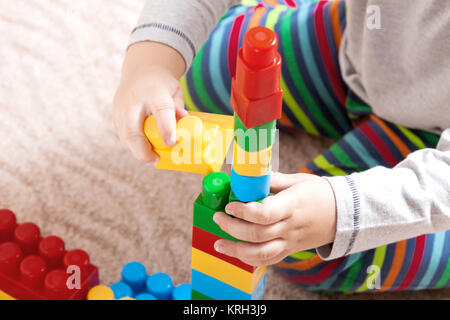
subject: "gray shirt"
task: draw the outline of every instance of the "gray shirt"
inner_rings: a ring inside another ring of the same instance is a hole
[[[428,233],[435,233],[450,229],[450,2],[446,0],[347,0],[347,24],[339,55],[342,76],[349,87],[371,106],[375,114],[384,119],[407,127],[430,131],[441,135],[437,149],[424,149],[414,152],[392,169],[379,166],[360,173],[355,173],[348,176],[327,178],[334,190],[337,204],[337,228],[334,243],[316,249],[320,256],[328,260]],[[168,0],[162,1],[148,0],[136,28],[131,36],[129,45],[139,41],[151,40],[167,44],[180,52],[189,68],[197,51],[226,10],[241,1],[235,0]]]

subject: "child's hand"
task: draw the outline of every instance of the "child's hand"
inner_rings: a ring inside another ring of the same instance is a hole
[[[276,263],[292,253],[321,246],[333,242],[336,230],[336,209],[334,193],[330,184],[326,179],[310,174],[288,174],[274,173],[271,179],[271,191],[276,194],[268,197],[260,203],[254,202],[248,203],[232,202],[226,206],[225,211],[239,220],[229,216],[222,212],[214,214],[214,221],[225,231],[236,238],[246,242],[235,242],[227,240],[218,240],[215,244],[215,249],[220,252],[239,259],[248,264],[256,266],[268,265]]]
[[[142,42],[133,45],[129,48],[124,62],[121,81],[114,98],[113,107],[113,118],[117,133],[123,145],[139,160],[143,162],[155,162],[157,157],[143,131],[143,125],[146,118],[151,114],[156,118],[159,130],[166,144],[172,147],[176,142],[176,119],[183,117],[188,114],[184,109],[184,99],[183,90],[178,80],[184,71],[184,60],[177,51],[160,43]]]

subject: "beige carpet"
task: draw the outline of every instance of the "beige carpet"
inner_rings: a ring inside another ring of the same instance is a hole
[[[14,1],[0,1],[0,32],[2,36],[0,48],[0,207],[8,207],[16,212],[20,221],[32,221],[38,223],[45,235],[54,234],[64,237],[68,248],[80,247],[90,253],[92,262],[99,266],[102,283],[111,284],[119,279],[121,266],[128,261],[137,260],[143,262],[150,272],[165,272],[172,276],[176,284],[189,281],[192,214],[192,203],[199,191],[202,177],[198,175],[154,170],[151,166],[138,163],[121,146],[114,132],[111,117],[111,102],[118,79],[120,66],[129,33],[138,16],[143,1],[70,0]],[[269,271],[266,299],[330,299],[450,298],[450,291],[347,296],[339,295],[322,295],[301,290]],[[281,172],[295,172],[331,143],[299,133],[294,136],[281,135]]]

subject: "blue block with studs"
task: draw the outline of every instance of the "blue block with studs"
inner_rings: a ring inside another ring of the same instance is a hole
[[[156,273],[149,275],[144,265],[136,261],[132,261],[124,265],[121,272],[121,280],[115,283],[110,286],[114,294],[115,299],[119,299],[127,297],[136,299],[137,300],[190,300],[191,286],[190,284],[181,284],[174,287],[171,277],[164,273]]]

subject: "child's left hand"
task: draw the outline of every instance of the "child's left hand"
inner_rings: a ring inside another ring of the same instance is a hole
[[[271,180],[271,192],[276,194],[265,199],[260,203],[256,202],[247,203],[233,202],[228,204],[225,210],[231,217],[222,212],[217,212],[214,216],[214,221],[226,232],[244,242],[235,242],[223,239],[216,241],[215,246],[216,251],[237,258],[250,265],[257,266],[275,264],[292,253],[321,246],[333,242],[336,230],[336,207],[334,193],[330,184],[326,179],[310,174],[289,174],[273,173]]]

